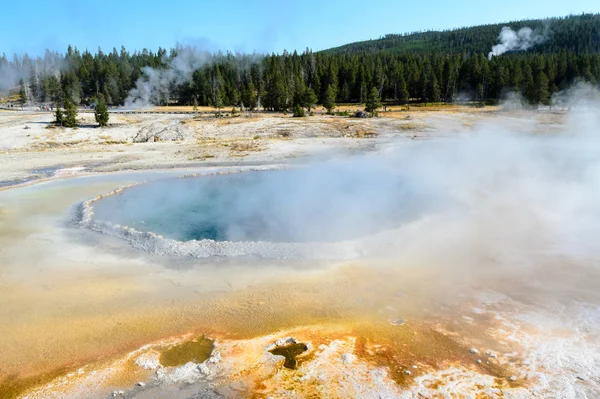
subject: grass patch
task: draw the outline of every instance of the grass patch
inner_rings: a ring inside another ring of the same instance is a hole
[[[421,128],[423,128],[423,125],[416,123],[406,123],[399,125],[399,127],[400,129],[405,131],[410,130],[415,130]]]
[[[276,134],[275,136],[278,137],[282,138],[287,139],[291,138],[292,134],[290,130],[286,129],[280,129]]]
[[[336,116],[340,116],[349,117],[351,115],[349,111],[345,110],[343,111],[338,111],[334,112],[335,117]]]
[[[126,144],[129,142],[122,140],[107,140],[100,144],[107,145],[115,145],[122,144]]]
[[[246,151],[258,151],[260,148],[258,144],[253,142],[236,142],[231,144],[230,149],[233,151],[241,152]]]
[[[353,135],[352,136],[352,137],[359,138],[373,138],[377,136],[377,133],[368,131],[364,131],[360,130]]]
[[[84,140],[69,141],[65,142],[60,142],[52,140],[51,140],[40,143],[35,143],[32,147],[35,149],[47,149],[62,148],[76,146],[80,145],[84,143]]]
[[[191,161],[198,160],[205,160],[211,158],[215,158],[215,156],[210,154],[203,154],[205,155],[199,155],[190,157],[187,159]]]

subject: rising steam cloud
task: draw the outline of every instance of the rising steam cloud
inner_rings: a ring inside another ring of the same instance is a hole
[[[199,204],[200,195],[207,196],[205,188],[195,188],[201,181],[183,180],[175,184],[164,181],[165,187],[150,184],[111,198],[118,203],[106,209],[115,222],[131,226],[143,219],[148,227],[152,219],[160,218],[162,226],[175,226],[178,231],[193,229],[206,222],[207,215],[224,223],[227,228],[225,239],[240,242],[229,247],[231,254],[249,253],[262,255],[250,241],[318,242],[348,240],[347,253],[364,255],[421,258],[435,255],[454,270],[469,264],[478,268],[484,265],[520,267],[528,263],[535,263],[541,254],[558,254],[575,260],[598,255],[597,237],[600,233],[600,142],[597,135],[600,128],[598,91],[590,87],[577,87],[564,94],[567,112],[539,114],[548,121],[540,125],[534,118],[507,118],[503,115],[481,122],[463,135],[452,134],[453,138],[421,141],[401,141],[374,154],[358,155],[327,162],[314,162],[289,174],[265,172],[248,188],[235,181],[218,180],[224,187],[216,203]],[[210,256],[214,252],[203,252],[205,247],[216,248],[199,242],[171,243],[177,251],[192,251],[195,256]],[[288,251],[281,256],[293,256]],[[250,221],[250,228],[244,227]]]
[[[39,79],[45,75],[53,75],[57,76],[61,71],[67,67],[68,63],[61,54],[47,50],[43,57],[37,57],[33,58],[25,54],[22,56],[15,55],[10,62],[4,55],[0,59],[0,92],[4,92],[18,87],[21,79],[31,84],[39,83]]]
[[[178,47],[176,56],[169,60],[165,59],[163,61],[167,63],[166,68],[155,69],[151,67],[146,67],[142,68],[142,77],[139,78],[134,88],[130,91],[128,96],[125,101],[125,108],[134,108],[145,107],[154,104],[160,104],[163,100],[168,98],[169,92],[176,86],[189,81],[193,72],[207,64],[211,58],[210,53],[191,47]]]
[[[498,37],[499,44],[493,46],[491,51],[488,55],[488,60],[495,56],[499,56],[509,51],[525,51],[536,45],[545,41],[545,35],[540,35],[527,26],[517,31],[515,31],[509,27],[503,27]]]

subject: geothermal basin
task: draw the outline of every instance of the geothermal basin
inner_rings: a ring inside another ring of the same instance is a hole
[[[600,306],[597,238],[600,165],[596,138],[507,134],[489,135],[489,125],[481,135],[411,144],[401,143],[389,150],[279,168],[267,167],[214,167],[102,174],[56,179],[0,191],[0,360],[0,396],[9,398],[304,397],[491,397],[593,397],[598,395]]]
[[[267,258],[347,258],[359,256],[361,249],[361,240],[399,227],[404,223],[415,218],[426,209],[426,200],[411,189],[409,180],[400,174],[369,169],[357,171],[352,164],[342,163],[324,167],[253,171],[162,179],[121,188],[84,203],[81,210],[81,223],[94,230],[122,237],[137,247],[165,255],[185,255],[197,257],[255,255]]]

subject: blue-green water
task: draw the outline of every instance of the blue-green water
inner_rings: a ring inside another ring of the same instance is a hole
[[[96,219],[136,228],[142,231],[151,231],[166,237],[182,241],[209,239],[220,241],[325,242],[353,239],[398,225],[412,214],[417,203],[409,194],[400,176],[391,174],[331,169],[306,169],[252,172],[185,178],[164,179],[129,188],[116,195],[97,201],[94,205]]]

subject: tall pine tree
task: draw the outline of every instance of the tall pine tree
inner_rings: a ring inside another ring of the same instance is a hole
[[[107,126],[109,119],[109,114],[107,109],[107,105],[102,97],[100,97],[96,105],[94,114],[96,122],[98,123],[100,127],[104,127]]]

